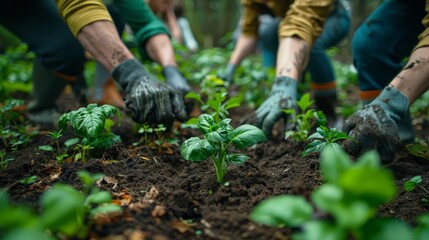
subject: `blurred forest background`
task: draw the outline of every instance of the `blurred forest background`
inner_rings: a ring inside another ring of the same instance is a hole
[[[240,0],[176,0],[178,3],[183,5],[185,10],[185,16],[190,21],[191,27],[198,42],[201,48],[224,47],[230,35],[236,27],[241,14]],[[350,0],[353,14],[353,25],[348,38],[346,39],[338,46],[340,55],[346,55],[350,54],[350,41],[354,31],[382,0]],[[0,26],[0,54],[9,46],[17,45],[20,41]]]

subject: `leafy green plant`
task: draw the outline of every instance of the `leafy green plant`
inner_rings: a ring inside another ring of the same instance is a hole
[[[223,81],[214,75],[209,75],[204,80],[201,87],[200,94],[193,92],[189,92],[184,98],[195,99],[201,106],[202,111],[206,113],[211,114],[214,118],[216,122],[219,122],[227,117],[230,109],[240,106],[242,100],[242,96],[240,95],[228,98],[228,94]],[[197,120],[193,118],[186,123],[191,124],[195,124]]]
[[[14,158],[6,158],[7,154],[5,150],[1,150],[0,153],[0,171],[6,170],[7,167],[9,163],[10,162],[14,160]]]
[[[138,142],[133,143],[133,146],[136,146],[142,143],[145,145],[149,146],[150,145],[152,141],[150,137],[150,136],[154,131],[154,129],[148,124],[146,123],[141,126],[140,126],[138,130],[138,134],[142,134],[142,136],[139,140]]]
[[[19,122],[19,115],[18,113],[13,111],[13,108],[24,104],[24,101],[21,99],[16,99],[10,98],[5,101],[4,107],[3,105],[0,109],[0,127],[1,125],[3,129],[4,128],[9,125],[17,126]]]
[[[426,223],[425,230],[419,229],[412,232],[407,224],[399,220],[379,218],[376,216],[377,210],[380,206],[392,200],[397,195],[393,175],[389,170],[381,166],[379,156],[376,151],[368,151],[353,162],[347,154],[340,149],[334,149],[331,145],[327,145],[321,154],[321,173],[325,182],[317,189],[312,192],[311,197],[312,204],[301,196],[285,195],[280,195],[260,202],[251,213],[251,219],[260,223],[272,226],[286,226],[302,230],[292,235],[296,239],[391,239],[393,235],[397,239],[423,239],[421,234],[428,234],[429,229]]]
[[[90,151],[95,147],[93,147],[89,145],[81,144],[77,144],[74,148],[73,150],[75,151],[74,156],[74,161],[79,161],[79,160],[83,162],[87,162],[89,160],[90,156]]]
[[[423,158],[427,160],[429,160],[429,148],[427,145],[419,144],[421,143],[417,143],[413,144],[408,144],[406,147],[409,153],[415,156]]]
[[[423,190],[426,195],[427,196],[422,199],[425,202],[429,202],[429,190],[422,186],[422,184],[421,184],[423,180],[421,176],[420,175],[416,176],[415,176],[409,180],[404,183],[404,187],[405,191],[410,192],[414,190],[415,190],[416,187],[418,187],[422,190]]]
[[[322,112],[314,109],[310,109],[310,108],[314,102],[310,97],[310,93],[305,93],[300,99],[297,103],[300,111],[301,112],[297,113],[296,109],[284,109],[283,112],[291,116],[289,120],[288,125],[293,126],[293,129],[287,129],[285,133],[285,139],[288,139],[290,137],[299,142],[305,141],[308,137],[311,130],[317,125],[322,126],[326,125],[326,118]]]
[[[351,139],[347,134],[337,130],[334,128],[329,128],[324,126],[321,126],[317,127],[316,132],[309,136],[307,140],[313,140],[306,147],[306,148],[303,153],[303,156],[316,152],[321,152],[325,146],[329,144],[330,145],[335,149],[342,149],[341,145],[337,143],[338,141],[342,140]]]
[[[120,119],[121,115],[118,109],[110,105],[105,105],[99,106],[96,104],[90,104],[86,107],[82,107],[77,110],[66,113],[61,116],[59,120],[59,125],[62,129],[66,129],[70,123],[71,126],[76,134],[82,138],[82,146],[89,146],[96,149],[104,149],[109,147],[116,143],[121,141],[119,136],[111,132],[111,128],[114,124],[113,120],[109,118],[115,115]]]
[[[19,183],[29,185],[29,184],[33,184],[38,178],[37,176],[33,175],[30,176],[20,180]]]
[[[214,117],[208,114],[203,114],[198,117],[198,121],[197,125],[200,131],[204,134],[204,138],[192,137],[186,140],[181,146],[181,155],[184,159],[196,162],[198,162],[212,158],[215,168],[217,181],[221,184],[224,180],[224,176],[230,163],[242,163],[250,157],[243,154],[234,154],[228,153],[228,149],[232,145],[239,149],[251,146],[262,141],[266,141],[266,137],[262,130],[252,125],[246,124],[240,126],[235,129],[230,125],[231,119],[224,119],[219,122],[215,121]]]
[[[83,189],[81,193],[71,186],[59,183],[54,185],[50,190],[44,192],[40,199],[41,213],[37,214],[30,208],[23,206],[15,205],[10,203],[5,192],[0,192],[0,210],[2,213],[0,216],[0,237],[3,239],[55,239],[67,237],[68,238],[77,238],[81,239],[86,237],[90,226],[87,220],[92,220],[98,214],[117,212],[121,211],[120,206],[111,204],[111,197],[109,193],[105,191],[101,191],[95,187],[95,181],[99,179],[101,175],[93,175],[86,172],[77,172],[83,184]]]
[[[61,129],[57,131],[49,131],[45,134],[50,137],[54,140],[55,144],[55,148],[49,145],[43,145],[38,147],[40,150],[53,152],[55,157],[57,161],[61,163],[65,158],[69,157],[68,152],[68,148],[76,144],[80,141],[79,138],[75,138],[69,139],[64,142],[64,149],[60,148],[60,146],[59,139],[63,136],[62,131],[62,129]]]

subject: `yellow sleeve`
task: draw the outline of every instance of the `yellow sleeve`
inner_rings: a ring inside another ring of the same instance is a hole
[[[103,20],[112,21],[111,17],[106,8],[102,0],[56,0],[61,16],[64,18],[67,24],[70,28],[75,37],[83,27],[93,22]]]
[[[241,33],[246,36],[258,37],[259,19],[259,11],[257,7],[252,0],[241,0],[241,1],[243,8],[243,16],[241,20]]]
[[[422,22],[425,27],[425,30],[421,33],[419,37],[420,41],[419,42],[415,48],[416,49],[421,47],[425,47],[429,46],[429,0],[427,0],[426,3],[426,12],[428,13],[424,18]]]
[[[315,39],[321,34],[323,27],[324,22],[331,11],[334,0],[295,0],[287,12],[285,17],[282,20],[279,27],[279,38],[297,36],[303,39],[311,46]]]

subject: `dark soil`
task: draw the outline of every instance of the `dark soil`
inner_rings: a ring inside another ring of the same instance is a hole
[[[132,143],[138,141],[139,137],[133,130],[132,122],[125,117],[121,126],[112,130],[121,136],[123,142],[85,163],[73,162],[58,164],[51,153],[36,150],[38,146],[52,143],[48,137],[41,135],[35,138],[24,148],[10,154],[15,160],[10,163],[6,171],[0,173],[0,188],[7,188],[12,201],[37,208],[40,195],[54,184],[59,182],[69,184],[78,189],[82,187],[76,173],[79,169],[94,173],[101,173],[110,178],[100,183],[100,188],[109,191],[117,202],[122,203],[123,213],[109,218],[90,222],[90,238],[97,239],[234,239],[288,239],[292,230],[285,228],[271,228],[257,224],[249,220],[249,214],[257,203],[272,196],[282,194],[295,194],[309,197],[311,191],[321,184],[318,156],[300,157],[305,144],[282,140],[279,136],[245,151],[251,157],[245,164],[231,166],[226,176],[226,184],[221,185],[217,184],[214,169],[211,162],[194,163],[181,159],[178,145],[191,136],[198,134],[190,129],[181,130],[178,137],[179,144],[170,146],[172,151],[161,151],[157,148],[144,146],[133,147]],[[399,218],[413,224],[418,215],[428,211],[428,207],[421,200],[425,193],[417,191],[405,192],[402,187],[405,181],[416,175],[421,175],[427,186],[429,178],[429,165],[427,161],[410,155],[403,149],[399,149],[393,162],[387,165],[395,174],[398,191],[396,200],[382,207],[378,213],[382,216]],[[24,185],[17,181],[34,174],[39,178],[34,184]],[[234,120],[241,119],[248,110],[244,108],[230,112]],[[421,127],[420,135],[425,134],[425,127]],[[42,130],[50,127],[42,126]]]

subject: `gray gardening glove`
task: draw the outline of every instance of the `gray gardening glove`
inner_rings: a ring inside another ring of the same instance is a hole
[[[353,155],[357,156],[366,151],[372,149],[377,149],[383,163],[389,163],[394,157],[396,148],[400,142],[398,130],[398,122],[407,114],[409,99],[394,87],[386,87],[381,93],[373,102],[349,117],[340,129],[344,132],[348,133],[352,140],[348,140],[343,143],[344,147]]]
[[[256,111],[254,115],[250,118],[250,123],[262,129],[267,136],[270,135],[274,125],[281,117],[285,118],[285,123],[287,123],[287,115],[281,110],[287,109],[291,109],[296,108],[297,88],[297,81],[292,78],[283,76],[281,77],[277,77],[273,86],[272,87],[271,92],[269,96]]]
[[[162,73],[166,79],[166,83],[172,87],[180,92],[184,96],[193,89],[190,86],[187,81],[179,71],[177,67],[171,66],[167,66],[163,68]]]
[[[220,77],[220,78],[229,83],[232,83],[234,79],[235,69],[236,71],[237,65],[230,63],[229,63],[226,68],[225,73],[221,74]]]
[[[137,59],[130,60],[127,60],[121,63],[113,69],[112,74],[113,78],[117,81],[126,92],[125,103],[134,121],[141,123],[158,124],[163,124],[167,126],[171,126],[175,119],[182,121],[186,119],[186,114],[183,101],[181,95],[171,87],[163,83],[152,78],[146,71]]]

